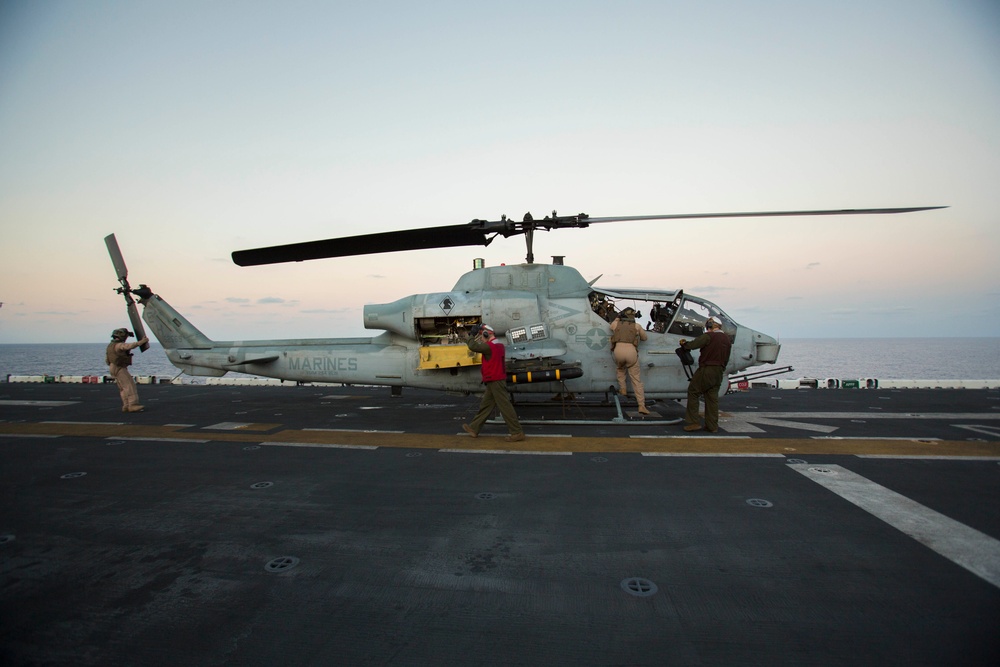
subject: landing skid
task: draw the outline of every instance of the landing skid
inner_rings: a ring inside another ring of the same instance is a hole
[[[580,400],[563,386],[563,390],[548,401],[517,401],[514,395],[514,404],[518,410],[520,423],[535,425],[557,424],[574,425],[629,425],[633,426],[645,424],[659,426],[682,424],[684,418],[666,419],[656,411],[654,404],[651,414],[643,415],[636,410],[630,411],[624,407],[621,396],[614,387],[609,387],[603,399]],[[554,403],[558,403],[562,409],[562,416],[558,418],[542,418],[538,419],[524,418],[523,412],[528,409],[534,410],[554,407]],[[588,418],[583,408],[603,408],[614,407],[615,415],[609,419],[603,418]],[[503,424],[502,418],[496,414],[486,423]],[[580,418],[567,417],[567,409],[580,414]]]

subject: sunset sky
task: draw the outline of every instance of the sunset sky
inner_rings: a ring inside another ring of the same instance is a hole
[[[613,216],[759,210],[936,206],[950,208],[906,215],[617,223],[535,235],[536,262],[560,255],[598,286],[681,289],[714,301],[738,322],[779,337],[1000,336],[1000,5],[992,0],[703,2],[642,1],[600,2],[121,2],[3,2],[0,13],[0,343],[101,342],[127,319],[103,238],[116,232],[134,284],[147,283],[213,339],[365,336],[360,308],[415,293],[448,291],[478,256],[489,265],[524,262],[523,239],[499,239],[487,248],[438,249],[250,268],[231,263],[232,250],[333,237],[552,212]]]

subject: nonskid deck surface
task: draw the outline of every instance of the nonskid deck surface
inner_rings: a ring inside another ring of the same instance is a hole
[[[1000,663],[994,622],[1000,614],[1000,394],[992,390],[755,390],[722,398],[721,432],[688,434],[675,424],[683,408],[674,402],[652,404],[653,418],[643,419],[626,403],[623,418],[599,400],[518,399],[528,440],[506,444],[503,423],[489,423],[477,440],[460,431],[478,407],[477,398],[408,390],[394,398],[386,388],[140,386],[144,413],[123,414],[113,385],[0,385],[0,489],[0,661],[4,664],[369,664],[373,665],[618,664],[984,664]]]
[[[294,387],[182,385],[149,385],[138,388],[146,412],[123,415],[114,385],[62,384],[0,384],[0,423],[9,431],[22,427],[60,436],[107,428],[107,436],[123,430],[170,430],[175,437],[216,437],[255,440],[265,433],[280,438],[311,431],[322,441],[322,433],[378,433],[379,445],[455,446],[453,436],[460,436],[462,445],[482,445],[466,437],[460,426],[476,412],[478,397],[405,388],[401,396],[392,396],[389,388],[310,385]],[[877,440],[947,441],[950,446],[926,451],[955,453],[959,442],[963,451],[1000,439],[1000,390],[899,389],[895,390],[755,389],[722,397],[719,433],[683,432],[684,401],[649,401],[650,416],[640,415],[632,397],[623,398],[620,411],[609,394],[570,396],[561,393],[515,396],[515,406],[529,436],[544,442],[571,437],[561,448],[600,446],[620,445],[617,440],[660,438],[695,438],[698,451],[714,450],[713,442],[752,439],[754,449],[766,448],[770,440]],[[484,429],[482,441],[507,433],[501,421],[494,419]]]

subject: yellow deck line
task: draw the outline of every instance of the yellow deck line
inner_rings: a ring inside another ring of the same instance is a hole
[[[465,435],[334,431],[294,429],[279,430],[266,434],[241,431],[209,431],[201,428],[170,425],[91,424],[79,423],[0,423],[0,433],[7,435],[113,438],[161,438],[253,443],[264,441],[273,442],[359,445],[369,446],[432,449],[556,451],[581,452],[650,452],[686,454],[779,454],[794,458],[818,454],[835,455],[933,456],[1000,457],[1000,442],[911,439],[858,439],[841,440],[802,438],[753,438],[717,436],[692,437],[688,435],[637,438],[621,437],[560,437],[530,436],[522,443],[506,443],[502,436],[483,434],[476,440]]]

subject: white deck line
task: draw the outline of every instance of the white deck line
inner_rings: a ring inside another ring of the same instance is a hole
[[[484,454],[505,455],[526,455],[549,456],[568,456],[573,454],[573,452],[563,451],[536,451],[514,450],[491,450],[469,449],[440,449],[436,451],[444,453]]]
[[[641,452],[641,456],[660,457],[706,457],[729,458],[758,458],[762,457],[769,458],[786,458],[785,454],[775,453],[710,453],[688,452]]]
[[[350,449],[363,450],[376,450],[379,446],[344,444],[321,443],[286,442],[271,441],[258,443],[263,446],[301,447],[318,448]]]
[[[162,437],[143,437],[121,436],[108,436],[104,440],[126,441],[145,442],[161,442],[182,443],[205,444],[213,441],[206,439],[172,438]]]
[[[1000,589],[1000,541],[837,465],[789,464],[791,468],[866,511]]]

